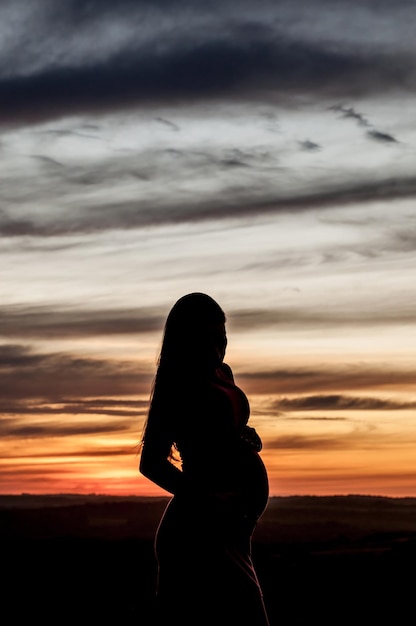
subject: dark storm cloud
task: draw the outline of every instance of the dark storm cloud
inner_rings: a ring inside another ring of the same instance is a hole
[[[14,345],[0,346],[0,397],[4,400],[38,398],[46,399],[52,402],[64,398],[74,398],[113,397],[143,393],[148,393],[153,373],[139,362],[131,362],[88,358],[62,353],[37,353],[28,346]]]
[[[346,23],[340,31],[337,13],[326,2],[274,3],[266,1],[238,3],[222,2],[134,2],[125,0],[118,2],[69,0],[58,4],[36,0],[28,6],[18,2],[2,15],[3,29],[16,32],[16,37],[7,39],[0,52],[0,112],[3,119],[27,121],[82,112],[132,107],[138,104],[196,99],[237,97],[264,98],[274,92],[280,96],[306,91],[324,93],[341,97],[347,94],[381,93],[395,87],[414,89],[415,58],[411,51],[401,47],[393,55],[387,52],[377,30],[368,30],[362,40],[355,45],[346,37],[356,22],[364,19],[375,27],[389,17],[397,29],[406,25],[406,3],[402,3],[402,13],[385,3],[374,13],[370,4],[337,2],[337,8]],[[306,29],[309,14],[315,16]]]
[[[351,87],[352,75],[363,72],[363,66],[372,62],[361,59],[356,60],[345,55],[327,53],[299,43],[288,42],[284,44],[272,45],[263,39],[259,41],[252,41],[250,46],[240,47],[238,41],[218,41],[214,43],[196,43],[187,50],[173,49],[162,59],[154,58],[151,49],[127,54],[121,54],[94,67],[45,70],[33,76],[0,79],[1,102],[0,111],[3,119],[31,121],[38,119],[91,111],[103,111],[134,106],[138,104],[201,98],[232,96],[237,93],[264,88],[296,90],[311,87],[322,88],[343,73]],[[342,91],[343,81],[338,90]]]

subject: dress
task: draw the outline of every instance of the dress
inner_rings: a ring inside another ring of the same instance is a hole
[[[220,626],[235,624],[239,626],[268,626],[268,621],[261,589],[251,557],[251,538],[257,522],[267,505],[269,490],[266,470],[259,454],[261,442],[255,431],[247,425],[249,417],[249,403],[244,393],[234,383],[231,370],[224,364],[214,378],[195,385],[184,394],[180,392],[173,401],[173,406],[180,406],[180,418],[176,420],[176,431],[172,435],[180,454],[186,487],[171,498],[159,524],[155,540],[155,550],[158,566],[156,602],[159,615],[158,623],[187,626],[210,623]]]

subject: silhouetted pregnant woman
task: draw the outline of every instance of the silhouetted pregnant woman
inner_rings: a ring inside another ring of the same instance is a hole
[[[235,385],[231,369],[223,361],[227,343],[224,312],[212,298],[203,293],[191,293],[180,298],[172,308],[167,318],[141,449],[140,472],[156,484],[173,495],[164,512],[156,533],[155,546],[158,568],[155,624],[196,626],[211,622],[217,626],[269,626],[262,593],[251,555],[251,539],[258,520],[266,508],[269,494],[267,473],[260,455],[261,441],[255,430],[248,426],[249,406],[247,398],[241,389]]]

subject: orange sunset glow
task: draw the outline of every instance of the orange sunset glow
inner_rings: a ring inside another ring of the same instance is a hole
[[[250,423],[263,439],[262,455],[269,474],[271,495],[344,495],[416,496],[416,355],[415,206],[416,102],[414,17],[407,2],[393,16],[385,9],[363,11],[361,2],[340,3],[338,15],[318,1],[311,20],[310,3],[265,3],[263,11],[246,2],[236,14],[227,2],[211,13],[199,3],[179,19],[173,9],[129,4],[128,14],[109,5],[76,21],[71,12],[56,13],[37,0],[0,7],[0,30],[16,32],[25,43],[18,55],[9,37],[0,38],[0,112],[2,165],[0,173],[0,413],[0,493],[154,495],[163,493],[138,473],[138,449],[166,317],[175,300],[192,291],[204,291],[218,302],[227,315],[228,348],[225,359],[251,403]],[[206,462],[210,464],[210,427],[207,423]]]

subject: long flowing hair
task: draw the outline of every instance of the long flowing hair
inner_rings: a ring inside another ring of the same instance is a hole
[[[143,445],[149,420],[156,420],[161,428],[175,426],[166,423],[165,419],[161,420],[161,415],[168,413],[162,409],[182,386],[192,385],[194,381],[204,378],[212,368],[215,357],[215,329],[218,325],[225,324],[226,318],[225,313],[216,301],[209,295],[199,292],[193,292],[182,297],[172,306],[165,323],[161,347],[157,363],[157,367],[151,390],[148,414],[143,429],[141,442]]]

